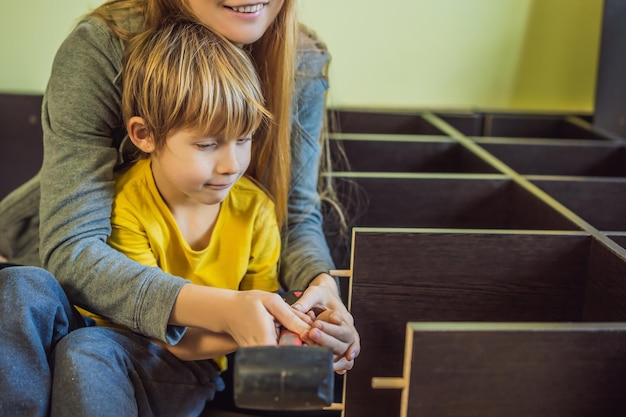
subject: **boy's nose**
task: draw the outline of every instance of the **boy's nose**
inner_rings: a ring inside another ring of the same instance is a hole
[[[225,146],[217,164],[217,169],[220,174],[235,174],[239,172],[240,166],[234,146]]]

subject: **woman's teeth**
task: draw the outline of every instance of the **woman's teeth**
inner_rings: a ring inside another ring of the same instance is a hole
[[[248,6],[232,7],[233,10],[237,12],[244,13],[254,13],[262,9],[263,8],[263,4],[255,4],[257,5]]]

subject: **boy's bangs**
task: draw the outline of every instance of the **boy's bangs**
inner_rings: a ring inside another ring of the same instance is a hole
[[[264,104],[264,99],[254,66],[245,52],[235,45],[224,39],[216,38],[212,32],[213,40],[208,44],[198,41],[191,52],[184,57],[191,62],[186,66],[194,70],[180,75],[179,81],[184,87],[179,90],[187,94],[178,102],[183,103],[185,124],[196,128],[206,134],[230,139],[245,137],[253,133],[266,121],[270,119],[270,114]],[[206,48],[211,48],[211,53],[206,55]]]
[[[242,94],[234,94],[234,91],[245,92],[241,89],[229,89],[227,95],[224,90],[212,95],[211,99],[196,97],[190,101],[190,107],[187,112],[192,118],[188,120],[188,126],[193,126],[205,135],[227,139],[237,139],[249,136],[259,129],[269,115],[266,109],[252,97]]]
[[[157,146],[165,141],[165,135],[177,129],[188,128],[205,135],[227,139],[237,139],[246,137],[259,130],[263,130],[272,118],[265,106],[261,85],[252,62],[245,51],[201,25],[175,21],[155,34],[148,31],[136,38],[134,42],[143,42],[135,53],[140,54],[129,62],[140,62],[130,69],[136,72],[136,91],[132,93],[136,100],[126,100],[136,105],[131,111],[146,118],[148,127],[157,139]],[[125,85],[124,94],[130,97],[133,88]]]

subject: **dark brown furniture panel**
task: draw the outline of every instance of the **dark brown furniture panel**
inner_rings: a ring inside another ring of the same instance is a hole
[[[437,116],[466,136],[491,137],[568,139],[608,140],[609,138],[599,132],[591,122],[592,116],[583,114],[573,114],[569,115],[553,113],[515,113],[493,112],[477,110],[473,112],[458,113],[450,112],[435,112]]]
[[[498,137],[537,138],[566,139],[587,139],[606,140],[606,138],[592,130],[591,127],[585,128],[575,123],[575,115],[549,114],[526,114],[486,113],[484,116],[484,128],[481,136]]]
[[[337,155],[334,159],[338,163],[334,168],[335,171],[383,172],[478,173],[498,173],[495,169],[475,155],[453,139],[442,137],[420,137],[392,135],[347,135],[343,134],[331,136],[331,147],[336,148],[341,146],[349,163],[347,167],[341,164],[342,160]]]
[[[412,321],[426,322],[455,321],[478,322],[580,322],[587,318],[603,321],[622,321],[626,319],[626,298],[611,298],[612,286],[623,277],[623,256],[610,252],[603,252],[590,235],[576,232],[513,232],[445,230],[390,231],[357,229],[354,234],[354,252],[352,266],[351,309],[360,330],[363,349],[358,364],[346,378],[346,417],[399,415],[400,393],[386,390],[373,390],[369,384],[373,376],[393,377],[401,375],[405,323]]]
[[[532,194],[504,176],[498,175],[473,176],[469,175],[448,176],[444,175],[389,175],[385,176],[347,175],[336,173],[333,177],[341,194],[347,188],[359,190],[361,201],[353,201],[352,205],[357,208],[353,221],[353,226],[382,227],[418,227],[503,229],[578,230],[576,226]]]
[[[607,232],[606,235],[608,238],[615,242],[623,248],[626,248],[626,231],[622,231],[624,232]]]
[[[626,231],[626,218],[625,214],[626,204],[626,178],[595,178],[533,177],[528,178],[536,185],[600,231]]]
[[[581,230],[578,226],[552,207],[504,175],[427,175],[335,173],[333,178],[340,199],[345,206],[349,224],[353,227],[390,227],[488,229],[573,230]],[[326,213],[325,232],[337,267],[344,269],[349,268],[350,241],[348,236],[340,236],[332,209],[324,204]]]
[[[43,148],[41,122],[41,111],[42,95],[22,95],[0,94],[0,120],[2,151],[0,151],[0,199],[4,198],[11,191],[31,178],[39,171],[43,157]]]
[[[405,134],[438,135],[445,136],[444,133],[422,118],[419,113],[413,112],[400,113],[396,112],[385,112],[378,109],[370,111],[343,109],[339,111],[330,110],[328,115],[330,131],[338,133],[358,133],[381,134]]]
[[[583,320],[587,321],[602,322],[626,321],[626,251],[614,248],[595,239],[592,243],[589,258],[589,263],[593,268],[589,271],[585,294],[585,303],[583,313]]]
[[[626,151],[625,144],[607,141],[569,140],[538,139],[474,138],[475,142],[491,154],[522,175],[549,175],[595,177],[626,177]]]
[[[477,111],[459,112],[450,111],[438,113],[435,109],[434,113],[448,124],[467,136],[569,139],[609,140],[611,139],[594,128],[589,115],[546,113],[514,113]],[[342,109],[338,111],[332,110],[328,112],[329,116],[331,131],[341,133],[361,133],[446,135],[423,118],[421,113],[433,111],[429,109],[402,112],[387,111],[383,109]]]
[[[402,416],[454,417],[516,416],[621,417],[626,409],[626,396],[623,392],[623,382],[626,377],[626,324],[542,323],[410,323],[407,327],[407,372],[405,376],[407,385]]]

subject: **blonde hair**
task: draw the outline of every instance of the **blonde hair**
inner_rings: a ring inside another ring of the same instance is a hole
[[[286,220],[288,191],[290,184],[291,153],[290,149],[291,111],[294,87],[297,34],[297,8],[294,0],[284,0],[284,4],[275,20],[258,41],[245,47],[251,52],[261,83],[267,108],[274,119],[256,132],[255,137],[258,143],[253,149],[253,156],[247,173],[263,184],[274,198],[278,222],[282,225]],[[122,28],[119,23],[135,17],[143,19],[143,29],[149,29],[173,18],[199,21],[185,0],[109,0],[91,13],[103,19],[122,40],[129,41],[137,34]]]
[[[272,117],[264,106],[260,83],[253,65],[246,51],[199,23],[181,20],[174,20],[149,29],[135,36],[128,42],[124,61],[122,99],[122,111],[125,123],[133,116],[143,117],[148,132],[154,139],[157,150],[164,146],[167,135],[175,130],[183,128],[192,129],[204,135],[229,139],[247,137]]]

